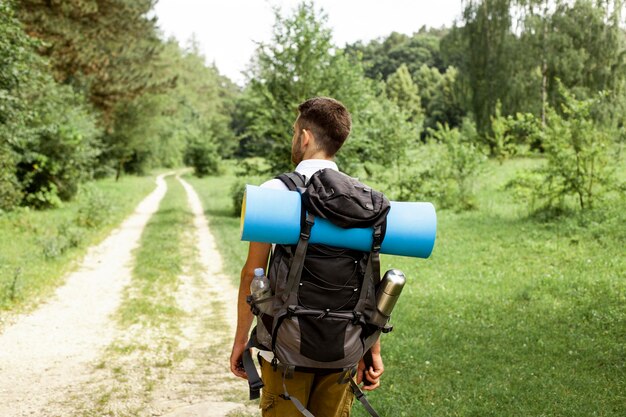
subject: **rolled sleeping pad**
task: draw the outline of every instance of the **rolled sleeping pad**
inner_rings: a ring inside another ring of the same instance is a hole
[[[283,244],[297,244],[300,232],[301,198],[297,191],[279,190],[250,185],[246,185],[241,214],[241,239],[247,241]],[[436,214],[433,204],[425,202],[399,202],[391,201],[391,208],[387,217],[387,226],[385,238],[381,246],[381,253],[422,258],[427,258],[433,250],[436,232]],[[365,251],[371,250],[373,239],[373,228],[357,228],[345,229],[333,224],[328,220],[316,217],[311,233],[310,242]]]

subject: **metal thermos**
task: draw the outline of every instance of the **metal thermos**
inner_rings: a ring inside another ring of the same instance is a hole
[[[376,303],[377,310],[372,321],[377,325],[384,326],[387,322],[406,282],[406,278],[402,271],[395,269],[391,269],[385,273],[379,285],[376,295]]]

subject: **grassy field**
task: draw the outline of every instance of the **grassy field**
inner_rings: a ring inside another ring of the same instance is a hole
[[[143,177],[125,176],[118,183],[111,179],[96,181],[85,186],[75,200],[58,209],[39,211],[22,209],[9,213],[0,213],[0,312],[8,310],[18,310],[36,305],[39,299],[44,298],[60,284],[63,276],[84,253],[87,247],[100,241],[132,211],[142,198],[154,188],[154,177],[148,176]]]
[[[392,319],[395,330],[382,339],[386,371],[381,389],[369,395],[370,400],[383,416],[626,416],[626,263],[623,250],[626,246],[625,203],[618,200],[608,203],[599,211],[548,221],[529,216],[528,208],[515,203],[501,187],[515,172],[537,163],[531,160],[513,160],[502,166],[490,163],[477,183],[479,210],[463,213],[439,211],[437,243],[429,260],[383,256],[383,268],[397,268],[404,271],[409,281]],[[231,216],[230,186],[237,179],[229,175],[191,181],[202,197],[228,271],[236,282],[248,244],[239,241],[239,218]],[[360,405],[355,405],[355,416],[366,416]]]

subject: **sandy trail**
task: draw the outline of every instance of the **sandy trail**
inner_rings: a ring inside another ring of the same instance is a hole
[[[116,330],[109,317],[118,307],[122,290],[130,282],[131,272],[132,251],[138,245],[143,229],[165,194],[167,189],[163,174],[156,179],[157,188],[139,204],[134,213],[116,230],[100,244],[90,249],[79,268],[68,276],[66,282],[51,299],[31,314],[18,317],[0,335],[0,416],[46,416],[58,414],[59,410],[49,409],[73,393],[80,393],[80,385],[89,378],[91,369],[87,364],[100,356],[103,349],[113,340]]]

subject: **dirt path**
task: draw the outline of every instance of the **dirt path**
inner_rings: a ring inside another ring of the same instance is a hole
[[[67,277],[66,283],[56,291],[55,296],[31,314],[19,317],[0,336],[0,416],[50,416],[54,411],[46,409],[49,403],[78,390],[82,382],[88,377],[86,364],[98,357],[101,349],[109,344],[115,334],[109,318],[119,304],[121,290],[129,283],[131,253],[138,243],[143,229],[151,215],[156,211],[167,188],[162,175],[157,178],[157,188],[140,203],[134,213],[117,229],[99,245],[90,249],[79,268]]]
[[[114,416],[221,417],[257,415],[256,406],[251,404],[243,405],[247,392],[247,383],[232,376],[228,369],[228,358],[236,315],[235,309],[236,291],[222,271],[221,258],[217,250],[198,196],[190,185],[179,178],[185,189],[194,219],[194,229],[184,232],[188,235],[194,264],[181,275],[175,297],[180,309],[186,313],[175,336],[139,329],[121,332],[111,317],[120,304],[122,293],[130,283],[132,271],[132,252],[138,245],[145,226],[168,189],[162,176],[158,176],[156,188],[126,221],[98,246],[91,248],[77,271],[68,276],[65,285],[59,288],[54,296],[33,313],[16,318],[0,335],[0,417],[44,416],[98,416],[93,405],[102,400],[102,386],[119,386],[119,379],[98,364],[112,362],[129,369],[129,387],[122,387],[127,396],[110,400],[118,403],[108,406]],[[183,358],[170,368],[161,371],[148,393],[140,382],[132,388],[134,373],[143,372],[130,356],[109,357],[115,342],[133,337],[156,342],[165,337],[176,339],[177,351],[172,355]]]
[[[247,392],[246,382],[233,376],[228,369],[231,339],[236,325],[236,307],[237,291],[230,283],[229,279],[222,271],[222,262],[201,203],[197,194],[187,182],[178,178],[187,193],[188,202],[194,218],[194,236],[189,237],[196,242],[200,274],[182,276],[180,285],[176,295],[178,304],[191,317],[181,326],[182,334],[181,345],[188,355],[172,372],[154,395],[147,415],[161,415],[169,417],[216,417],[258,415],[256,404],[243,405]]]

